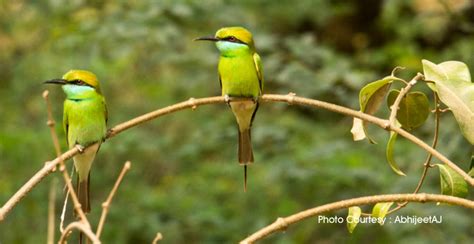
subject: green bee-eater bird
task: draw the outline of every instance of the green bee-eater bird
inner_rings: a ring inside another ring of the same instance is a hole
[[[47,80],[45,83],[57,84],[62,85],[62,88],[66,95],[64,103],[63,120],[63,124],[66,135],[69,148],[78,147],[82,152],[73,157],[74,165],[78,175],[77,190],[78,198],[84,212],[90,212],[89,183],[90,169],[101,143],[105,137],[107,130],[106,126],[107,118],[107,110],[105,100],[101,92],[99,82],[95,74],[88,71],[80,70],[71,70],[60,79]],[[86,149],[83,148],[97,142],[97,144]]]
[[[251,142],[251,126],[258,107],[258,98],[262,94],[264,81],[260,56],[256,52],[252,34],[246,29],[242,27],[226,27],[218,30],[214,36],[198,38],[194,40],[203,40],[215,42],[220,54],[218,69],[219,78],[222,90],[222,94],[226,99],[237,121],[239,133],[239,144],[238,155],[240,164],[244,166],[244,188],[246,191],[247,173],[247,165],[251,164],[254,160]],[[252,100],[233,99],[231,98],[252,98]]]

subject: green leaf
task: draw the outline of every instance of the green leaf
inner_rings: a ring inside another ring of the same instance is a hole
[[[391,130],[389,140],[387,144],[386,153],[387,160],[389,163],[393,171],[399,175],[404,176],[406,176],[398,167],[394,159],[393,154],[393,150],[396,139],[398,134],[392,131]]]
[[[471,168],[469,172],[468,173],[469,176],[474,177],[474,168]]]
[[[348,210],[348,215],[346,219],[348,231],[352,234],[357,225],[359,221],[358,220],[361,215],[361,208],[357,206],[353,206],[355,207],[350,207]]]
[[[445,105],[449,107],[457,121],[463,135],[472,144],[474,144],[474,117],[474,85],[471,81],[470,73],[466,64],[456,61],[450,61],[444,62],[438,65],[426,60],[422,61],[425,79],[435,82],[436,90],[440,99]]]
[[[447,195],[455,196],[463,198],[467,196],[468,190],[468,186],[461,175],[460,175],[452,169],[445,165],[440,164],[436,164],[438,167],[440,171],[441,191],[442,194]]]
[[[388,76],[382,79],[372,82],[363,87],[360,92],[359,95],[360,111],[369,114],[374,114],[379,108],[392,82],[396,77]],[[353,125],[351,132],[355,141],[361,140],[367,137],[370,143],[376,143],[372,138],[370,138],[367,132],[365,122],[360,120],[361,119],[354,118]]]
[[[377,203],[373,208],[372,212],[372,216],[373,218],[377,218],[379,219],[378,221],[380,225],[383,225],[383,222],[380,220],[384,218],[386,218],[385,217],[393,203],[394,202],[386,202],[382,203]]]
[[[424,93],[420,92],[409,92],[402,99],[400,103],[396,118],[405,129],[410,130],[414,129],[424,124],[430,113],[429,101],[427,97]],[[387,98],[387,105],[390,107],[395,101],[400,92],[401,91],[395,90],[391,90]]]

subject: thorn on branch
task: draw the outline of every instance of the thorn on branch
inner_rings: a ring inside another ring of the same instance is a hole
[[[197,106],[195,102],[195,98],[191,97],[188,101],[191,103],[192,107],[191,108],[193,111],[196,110]]]
[[[48,166],[51,162],[52,161],[47,161],[44,163],[44,167],[48,167]],[[53,167],[51,170],[51,172],[55,172],[56,171],[56,167]]]
[[[280,226],[283,231],[285,231],[288,227],[289,225],[285,219],[281,217],[279,217],[278,219],[277,217],[276,223]]]
[[[384,125],[383,128],[388,131],[391,131],[391,127],[392,125],[390,121],[388,120],[387,120]]]
[[[421,193],[419,194],[420,202],[423,203],[427,202],[427,194],[425,193]]]
[[[296,94],[296,93],[291,92],[287,94],[289,95],[288,96],[290,97],[287,102],[289,105],[293,105]]]

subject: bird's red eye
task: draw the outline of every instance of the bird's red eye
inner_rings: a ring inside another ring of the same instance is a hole
[[[232,41],[232,42],[237,40],[235,37],[231,36],[227,39],[230,41]]]
[[[74,80],[70,83],[74,84],[79,85],[87,85],[83,80],[77,79],[78,80]]]

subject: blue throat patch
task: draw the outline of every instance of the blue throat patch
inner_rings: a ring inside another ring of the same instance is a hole
[[[247,45],[240,43],[231,42],[227,41],[218,41],[217,40],[216,45],[222,55],[227,57],[228,56],[230,57],[235,55],[241,52],[244,52],[249,50],[249,48]]]
[[[88,99],[95,95],[95,90],[93,87],[87,86],[83,86],[68,84],[62,86],[63,91],[65,92],[68,99],[73,100],[79,100]]]

